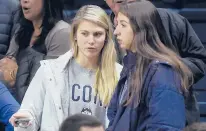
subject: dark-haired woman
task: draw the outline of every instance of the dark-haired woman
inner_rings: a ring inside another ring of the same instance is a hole
[[[184,127],[186,122],[185,117],[185,110],[184,97],[187,93],[188,88],[193,82],[192,74],[188,67],[184,64],[181,58],[173,51],[165,46],[161,41],[157,31],[163,29],[160,16],[153,4],[148,1],[126,3],[121,7],[117,17],[117,25],[114,33],[116,36],[121,48],[127,50],[127,55],[125,56],[123,61],[124,65],[121,76],[108,108],[108,117],[110,121],[108,131],[181,131]],[[165,33],[160,37],[165,37]]]
[[[22,100],[30,82],[37,70],[40,65],[39,61],[43,59],[55,58],[63,54],[69,50],[69,31],[70,25],[63,21],[63,13],[62,4],[60,0],[21,0],[20,26],[11,42],[7,55],[8,56],[17,62],[18,66],[18,70],[17,72],[15,86],[16,90],[17,100],[21,103]]]

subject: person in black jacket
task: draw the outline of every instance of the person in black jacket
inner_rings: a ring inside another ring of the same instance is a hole
[[[158,8],[158,12],[161,18],[164,29],[160,30],[158,30],[158,33],[162,42],[168,47],[174,51],[181,56],[185,64],[189,67],[192,72],[194,76],[194,81],[195,83],[201,79],[205,75],[206,69],[206,51],[203,45],[190,24],[187,19],[173,12],[166,9],[162,9]],[[191,86],[188,97],[185,99],[186,111],[186,116],[187,124],[190,124],[199,120],[199,111],[195,97]],[[116,16],[119,10],[120,4],[121,4],[125,2],[144,1],[142,0],[106,0],[106,2],[113,12],[111,15],[111,19],[114,24],[115,27],[116,24]]]
[[[1,23],[0,30],[0,58],[2,58],[6,53],[9,46],[10,42],[11,39],[17,26],[18,10],[19,5],[19,1],[17,0],[0,0],[0,25]]]

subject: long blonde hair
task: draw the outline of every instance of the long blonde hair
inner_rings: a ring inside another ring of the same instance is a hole
[[[89,21],[96,24],[105,29],[106,33],[106,38],[104,46],[101,52],[101,54],[99,58],[99,64],[98,68],[96,72],[96,79],[93,87],[100,98],[104,105],[107,105],[109,102],[116,86],[117,80],[117,74],[115,65],[116,59],[116,53],[113,40],[113,30],[112,25],[108,16],[105,11],[101,8],[97,6],[93,5],[86,5],[82,7],[81,7],[73,20],[71,27],[70,39],[72,44],[72,47],[74,51],[74,57],[77,57],[78,53],[78,47],[76,42],[74,38],[75,38],[76,32],[80,23],[85,20]]]

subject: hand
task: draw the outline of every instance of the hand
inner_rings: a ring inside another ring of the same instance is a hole
[[[18,119],[28,119],[32,120],[31,117],[32,116],[28,113],[24,113],[26,112],[22,113],[24,112],[18,112],[14,114],[13,114],[11,118],[9,119],[9,123],[10,122],[12,126],[17,127],[21,125],[18,125],[15,121]],[[31,120],[28,124],[27,122],[26,125],[24,124],[20,126],[24,128],[25,127],[29,127],[27,126],[31,125]]]
[[[17,64],[15,59],[13,58],[6,57],[0,60],[0,67],[4,67],[6,69],[11,69],[12,67],[12,69],[17,67]],[[4,65],[7,64],[8,64],[9,62],[9,65]]]
[[[18,66],[15,60],[16,59],[12,59],[10,58],[6,57],[0,60],[0,71],[2,77],[4,77],[0,79],[2,79],[6,82],[12,86],[14,85],[16,79],[16,75],[18,68]]]

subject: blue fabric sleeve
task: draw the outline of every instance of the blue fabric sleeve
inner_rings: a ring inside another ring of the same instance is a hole
[[[6,131],[12,131],[14,130],[12,126],[9,122],[10,117],[15,113],[17,112],[20,107],[20,106],[14,98],[10,93],[6,86],[0,82],[0,122],[2,122],[5,126]]]

